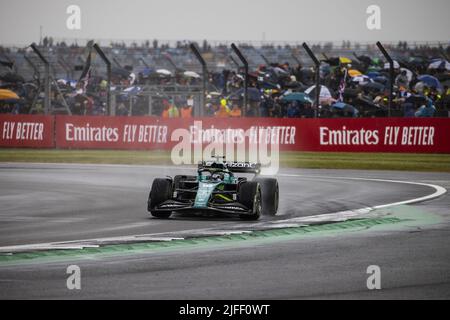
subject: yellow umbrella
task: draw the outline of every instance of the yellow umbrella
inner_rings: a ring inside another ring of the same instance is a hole
[[[20,99],[18,95],[14,92],[10,90],[4,89],[0,89],[0,100],[18,100]]]
[[[352,60],[346,57],[339,57],[339,60],[341,64],[351,64],[352,62]]]
[[[349,76],[352,77],[361,76],[362,74],[361,72],[355,69],[350,69],[348,72]]]

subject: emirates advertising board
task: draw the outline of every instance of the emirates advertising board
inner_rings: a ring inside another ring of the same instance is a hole
[[[182,119],[165,119],[154,117],[109,117],[63,116],[2,115],[0,119],[1,131],[0,147],[18,147],[76,149],[157,150],[171,150],[182,142],[189,143],[193,146],[200,144],[204,146],[213,143],[244,145],[254,144],[271,146],[276,145],[280,151],[364,152],[445,153],[450,153],[450,119],[444,118],[415,119],[401,118],[351,119],[274,119],[270,118],[224,119],[212,118]]]

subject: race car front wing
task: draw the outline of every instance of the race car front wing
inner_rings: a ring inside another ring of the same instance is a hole
[[[253,214],[252,210],[248,209],[247,207],[242,204],[237,202],[221,203],[214,204],[210,203],[206,206],[200,206],[196,207],[191,203],[181,202],[173,200],[168,200],[154,208],[148,211],[161,212],[175,212],[198,213],[209,213],[214,212],[218,213],[235,215],[236,214],[242,215],[249,214]]]

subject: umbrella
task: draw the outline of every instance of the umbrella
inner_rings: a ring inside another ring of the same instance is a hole
[[[20,98],[16,93],[10,90],[4,89],[0,89],[0,100],[19,100]]]
[[[166,69],[159,69],[155,71],[157,72],[155,73],[157,73],[163,76],[171,76],[172,74],[172,72]]]
[[[440,59],[431,63],[428,67],[428,69],[433,69],[446,70],[450,70],[450,64],[448,61],[441,59]]]
[[[367,73],[367,76],[373,79],[374,78],[375,78],[381,75],[380,72],[376,71],[371,71]]]
[[[359,71],[354,69],[350,69],[349,71],[348,69],[348,75],[351,77],[361,76],[363,74]]]
[[[429,75],[422,75],[418,77],[418,79],[419,81],[430,87],[433,87],[437,89],[442,89],[442,86],[438,79],[436,77]]]
[[[145,67],[139,67],[135,69],[135,73],[141,74],[144,77],[148,77],[155,72],[155,70],[149,67],[147,67],[143,66]]]
[[[273,72],[278,76],[287,76],[290,74],[287,71],[279,67],[275,67],[274,69],[273,67]]]
[[[425,58],[421,57],[410,57],[408,62],[413,65],[418,66],[422,65],[426,63]]]
[[[373,81],[369,76],[365,75],[359,75],[361,76],[356,76],[352,78],[352,82],[358,83],[359,85],[363,85]]]
[[[393,63],[394,70],[395,69],[399,69],[400,67],[400,65],[398,61],[394,60]],[[384,69],[388,69],[390,68],[390,64],[389,63],[385,63],[384,65]]]
[[[356,117],[359,113],[359,111],[353,106],[345,103],[339,102],[334,104],[331,107],[337,111],[341,111],[345,113],[349,113],[352,114],[353,117]]]
[[[319,95],[320,99],[328,99],[332,98],[332,95],[330,89],[329,89],[325,86],[321,85],[320,93]],[[315,97],[316,93],[315,88],[316,90],[316,86],[311,86],[311,87],[305,90],[305,93],[312,97]]]
[[[352,60],[346,57],[339,57],[339,62],[342,64],[351,64],[352,62]]]
[[[301,83],[302,82],[295,81],[284,85],[285,88],[296,89],[298,91],[304,91],[302,90],[306,89],[306,86]],[[278,89],[280,88],[276,87],[272,89]]]
[[[382,84],[385,85],[388,83],[389,79],[385,76],[379,76],[377,77],[376,77],[373,79],[374,81]]]
[[[68,79],[58,79],[57,82],[57,84],[62,85],[69,85],[73,88],[75,88],[77,84],[77,81],[76,80]]]
[[[360,61],[367,65],[370,65],[372,63],[372,59],[368,56],[363,56],[365,55],[359,56],[358,57],[355,53],[356,58]]]
[[[384,91],[385,87],[383,84],[376,82],[371,82],[362,86],[363,90],[367,92],[379,93]]]
[[[340,59],[336,57],[337,58],[328,58],[325,60],[322,61],[332,66],[338,66],[340,63]]]
[[[111,72],[113,75],[118,76],[124,78],[128,78],[130,74],[130,72],[122,68],[112,68]]]
[[[195,72],[191,71],[185,71],[183,74],[185,77],[199,79],[197,78],[201,78],[201,76]]]
[[[257,88],[248,88],[248,98],[251,102],[252,101],[258,102],[262,100],[261,93]],[[240,98],[244,96],[245,92],[244,88],[242,88],[238,90],[229,95],[228,99],[236,98],[236,97]]]
[[[138,86],[133,86],[128,88],[127,88],[123,90],[123,94],[124,93],[128,95],[129,94],[135,95],[142,91],[142,88]]]
[[[214,92],[210,92],[209,95],[218,97],[221,96],[221,93],[213,91]]]
[[[262,81],[258,80],[258,84],[260,88],[265,89],[277,89],[275,90],[281,89],[281,86],[279,84],[268,81]]]
[[[5,82],[14,83],[25,82],[24,78],[18,74],[16,73],[9,72],[0,76],[0,80],[4,81]]]
[[[410,81],[411,82],[413,78],[413,72],[410,70],[406,68],[402,68],[399,70],[407,72],[406,73],[406,77],[407,75],[408,81]]]
[[[306,93],[301,93],[297,92],[295,93],[290,93],[282,97],[282,101],[288,102],[297,101],[301,103],[308,103],[312,104],[312,100],[311,99]]]
[[[382,71],[382,69],[376,66],[371,66],[367,68],[367,72],[379,72],[381,69]]]
[[[426,103],[427,99],[425,96],[421,95],[411,95],[405,99],[405,102],[408,103],[422,104]]]

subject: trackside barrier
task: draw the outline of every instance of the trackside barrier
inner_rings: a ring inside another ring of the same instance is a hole
[[[0,115],[0,147],[33,148],[55,148],[54,135],[55,130],[54,126],[55,116],[35,115]]]
[[[200,118],[187,120],[183,119],[165,119],[154,117],[121,117],[75,116],[0,115],[0,147],[58,148],[65,149],[165,150],[169,150],[180,142],[171,140],[176,129],[183,129],[189,132],[191,143],[209,144],[213,141],[228,143],[248,143],[250,139],[259,143],[279,144],[280,151],[364,152],[450,153],[450,118],[434,118],[422,119],[416,118],[328,119],[290,119],[256,118],[228,119]]]

